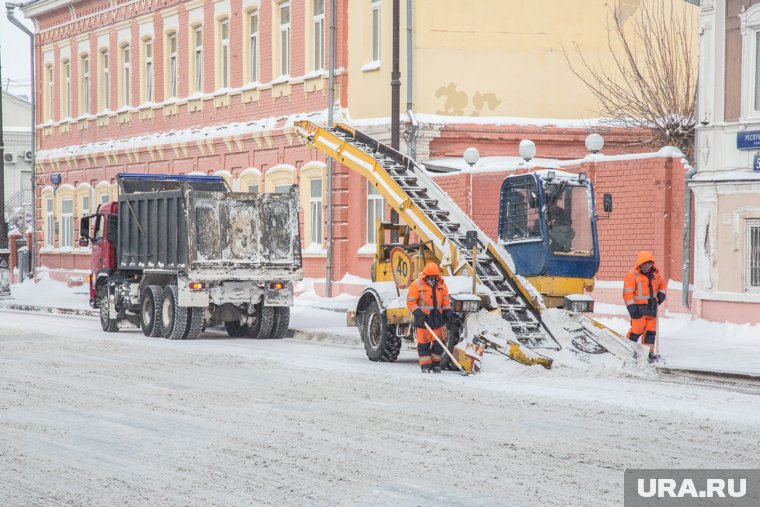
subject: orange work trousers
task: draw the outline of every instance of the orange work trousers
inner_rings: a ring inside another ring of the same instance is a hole
[[[656,317],[652,316],[643,316],[636,319],[631,319],[631,327],[627,334],[629,340],[636,342],[643,336],[642,344],[649,346],[650,351],[654,352],[656,336]]]
[[[431,364],[435,366],[439,364],[443,353],[443,347],[436,341],[434,337],[426,327],[421,328],[417,328],[417,346],[420,365]],[[445,341],[444,327],[434,328],[435,335],[443,342]]]

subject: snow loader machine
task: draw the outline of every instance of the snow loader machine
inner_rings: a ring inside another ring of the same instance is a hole
[[[377,246],[372,272],[372,283],[364,290],[354,311],[348,314],[349,324],[358,326],[369,359],[375,361],[396,361],[404,341],[414,342],[414,318],[406,307],[406,287],[430,260],[439,264],[450,291],[455,317],[446,325],[446,344],[451,350],[459,341],[467,340],[497,351],[523,364],[540,364],[548,368],[553,360],[543,355],[564,348],[559,339],[575,351],[584,354],[598,354],[610,352],[619,357],[636,357],[637,351],[616,334],[582,313],[557,309],[550,319],[544,318],[546,308],[542,296],[524,277],[517,275],[512,259],[502,245],[491,240],[440,188],[423,168],[410,158],[345,124],[328,129],[305,120],[296,122],[297,132],[313,147],[366,178],[398,214],[403,224],[377,223]],[[398,236],[398,241],[386,242],[388,232]],[[451,361],[446,357],[442,363],[452,370]]]
[[[169,339],[195,339],[209,324],[223,324],[231,337],[282,338],[287,333],[293,301],[293,283],[303,278],[297,192],[294,186],[289,193],[232,193],[223,178],[216,176],[139,174],[119,174],[116,178],[119,189],[118,200],[100,205],[96,214],[82,218],[80,246],[92,245],[90,284],[90,305],[99,309],[102,330],[113,333],[125,325],[140,326],[145,336],[162,336]]]

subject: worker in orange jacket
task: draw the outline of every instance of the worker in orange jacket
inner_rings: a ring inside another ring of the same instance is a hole
[[[624,277],[623,299],[631,317],[631,327],[627,335],[630,340],[636,342],[644,335],[642,343],[650,347],[649,361],[652,362],[658,359],[655,353],[656,323],[658,308],[666,299],[666,288],[665,283],[659,271],[654,264],[654,258],[651,252],[643,251],[638,254],[635,268]]]
[[[417,335],[417,346],[420,366],[423,373],[441,373],[440,363],[443,353],[443,348],[425,326],[426,323],[441,341],[445,341],[444,327],[446,322],[451,318],[452,312],[449,294],[446,284],[440,274],[440,267],[431,261],[425,267],[417,280],[412,283],[408,291],[407,306],[414,316]]]

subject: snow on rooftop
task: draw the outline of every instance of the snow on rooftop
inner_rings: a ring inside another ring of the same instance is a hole
[[[514,171],[520,169],[528,169],[533,167],[550,168],[554,168],[559,167],[559,160],[555,159],[544,159],[538,158],[527,162],[519,156],[488,156],[479,158],[477,163],[471,166],[465,162],[463,158],[451,158],[435,159],[427,161],[422,165],[430,172],[437,173],[457,172],[478,173],[506,171]]]
[[[693,181],[711,181],[715,182],[720,181],[760,181],[760,171],[756,171],[746,168],[738,168],[721,171],[699,172],[693,177]]]

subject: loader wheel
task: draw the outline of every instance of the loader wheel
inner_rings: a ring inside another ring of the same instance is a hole
[[[248,328],[247,334],[250,338],[265,339],[271,338],[275,325],[276,316],[275,307],[267,307],[262,304],[257,306],[256,311],[256,322]]]
[[[164,288],[164,294],[162,306],[161,323],[162,336],[165,338],[175,340],[183,339],[187,334],[189,322],[188,308],[179,306],[178,301],[178,289],[176,285],[169,285]]]
[[[401,338],[388,326],[384,315],[376,301],[373,301],[368,307],[362,320],[361,334],[367,356],[371,361],[388,362],[394,362],[398,357],[401,347]]]
[[[453,355],[454,352],[454,347],[463,339],[462,332],[462,326],[463,322],[457,317],[455,316],[450,319],[445,328],[446,346]],[[441,359],[441,368],[445,370],[454,371],[458,371],[458,368],[453,363],[447,354],[444,353]]]
[[[248,326],[241,324],[239,320],[233,321],[224,322],[225,328],[229,336],[233,338],[237,338],[245,336],[248,329]]]
[[[148,285],[143,291],[141,301],[141,328],[145,336],[150,337],[157,337],[161,336],[161,320],[163,297],[163,288],[155,285]]]
[[[187,331],[183,337],[183,339],[192,340],[197,339],[202,331],[204,320],[205,308],[201,307],[187,307],[188,315],[188,326]]]
[[[99,312],[101,326],[104,332],[119,332],[118,321],[113,319],[110,311],[109,304],[108,289],[107,284],[102,284],[98,290]]]
[[[285,337],[289,329],[290,315],[290,307],[275,307],[275,321],[271,337],[274,339],[281,339]]]

